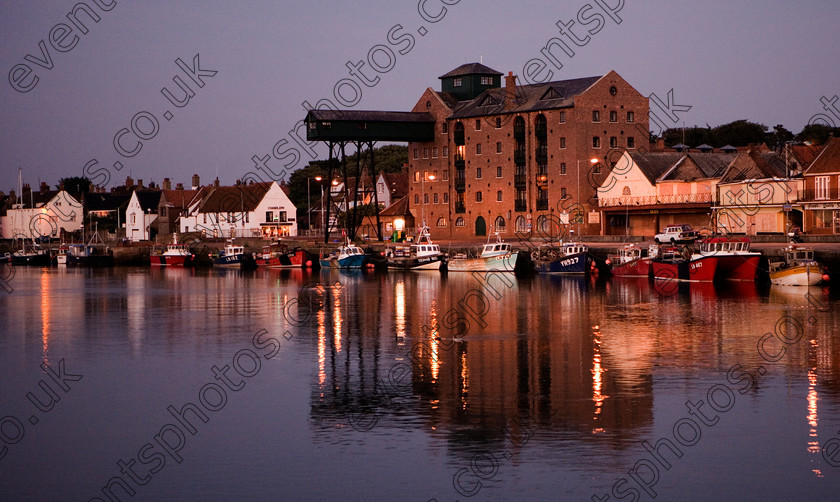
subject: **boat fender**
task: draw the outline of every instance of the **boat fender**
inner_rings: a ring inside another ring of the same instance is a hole
[[[823,274],[822,279],[825,282],[829,282],[830,278],[828,274]]]

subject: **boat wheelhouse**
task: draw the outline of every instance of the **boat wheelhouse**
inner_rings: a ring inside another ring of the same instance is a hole
[[[769,275],[772,284],[790,286],[812,286],[829,281],[827,270],[824,266],[815,260],[814,249],[797,246],[789,246],[783,250],[783,257],[781,261],[771,259],[769,263]]]
[[[456,256],[447,262],[448,271],[486,271],[513,272],[517,261],[518,253],[513,250],[511,244],[504,242],[496,232],[497,241],[492,243],[488,239],[488,243],[484,244],[481,252],[478,258],[470,258],[466,256]]]

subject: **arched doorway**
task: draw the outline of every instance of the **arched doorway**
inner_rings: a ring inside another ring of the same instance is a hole
[[[487,236],[486,223],[484,217],[480,216],[475,220],[475,236]]]

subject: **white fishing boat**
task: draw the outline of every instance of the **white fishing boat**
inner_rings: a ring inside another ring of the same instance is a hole
[[[448,271],[453,272],[488,271],[509,272],[513,272],[517,261],[518,253],[513,250],[511,244],[504,242],[496,232],[496,242],[492,243],[488,241],[484,246],[478,258],[470,258],[466,256],[456,256],[447,262]]]
[[[769,261],[769,275],[772,284],[788,286],[812,286],[829,281],[829,276],[825,267],[814,259],[814,249],[797,246],[789,246],[783,250],[783,259],[779,261]]]
[[[439,245],[433,243],[427,227],[423,227],[419,233],[415,242],[407,246],[398,246],[385,248],[385,262],[389,269],[404,270],[439,270],[445,259],[445,255],[441,251]]]

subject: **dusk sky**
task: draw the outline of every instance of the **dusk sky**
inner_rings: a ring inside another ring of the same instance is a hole
[[[692,106],[674,125],[716,125],[743,118],[770,126],[780,123],[796,133],[824,108],[820,98],[840,95],[840,67],[837,63],[840,10],[838,0],[762,1],[587,0],[483,2],[462,0],[420,0],[401,1],[361,0],[350,2],[315,0],[301,2],[180,0],[174,1],[84,0],[99,22],[77,11],[77,27],[67,16],[79,0],[43,0],[0,2],[0,60],[6,76],[1,87],[0,191],[16,188],[18,168],[23,168],[24,182],[57,184],[59,178],[86,174],[100,184],[122,184],[127,176],[160,183],[165,176],[188,185],[194,172],[207,184],[217,175],[227,185],[254,169],[252,158],[276,155],[267,165],[277,173],[302,167],[313,158],[288,133],[306,114],[303,103],[328,99],[338,105],[333,86],[344,78],[343,97],[355,109],[410,110],[427,86],[439,90],[439,76],[462,64],[477,61],[504,73],[512,71],[523,81],[525,64],[537,57],[546,62],[554,80],[602,75],[613,69],[644,95],[654,93],[664,101],[671,88],[675,104]],[[571,57],[555,45],[552,53],[563,68],[553,67],[540,50],[555,36],[563,40],[575,55]],[[176,75],[195,95],[179,108],[160,92],[165,86],[176,103],[186,95],[173,80]],[[196,53],[204,76],[191,78],[177,63],[192,69]],[[346,64],[361,61],[363,77],[352,77]],[[129,129],[118,139],[124,154],[117,153],[113,139],[122,128]],[[557,22],[568,26],[576,40],[560,32]],[[372,69],[367,55],[373,47],[372,57],[383,73]],[[320,159],[327,155],[325,146],[315,147]],[[137,135],[151,137],[140,144]],[[363,94],[354,100],[354,88]]]

